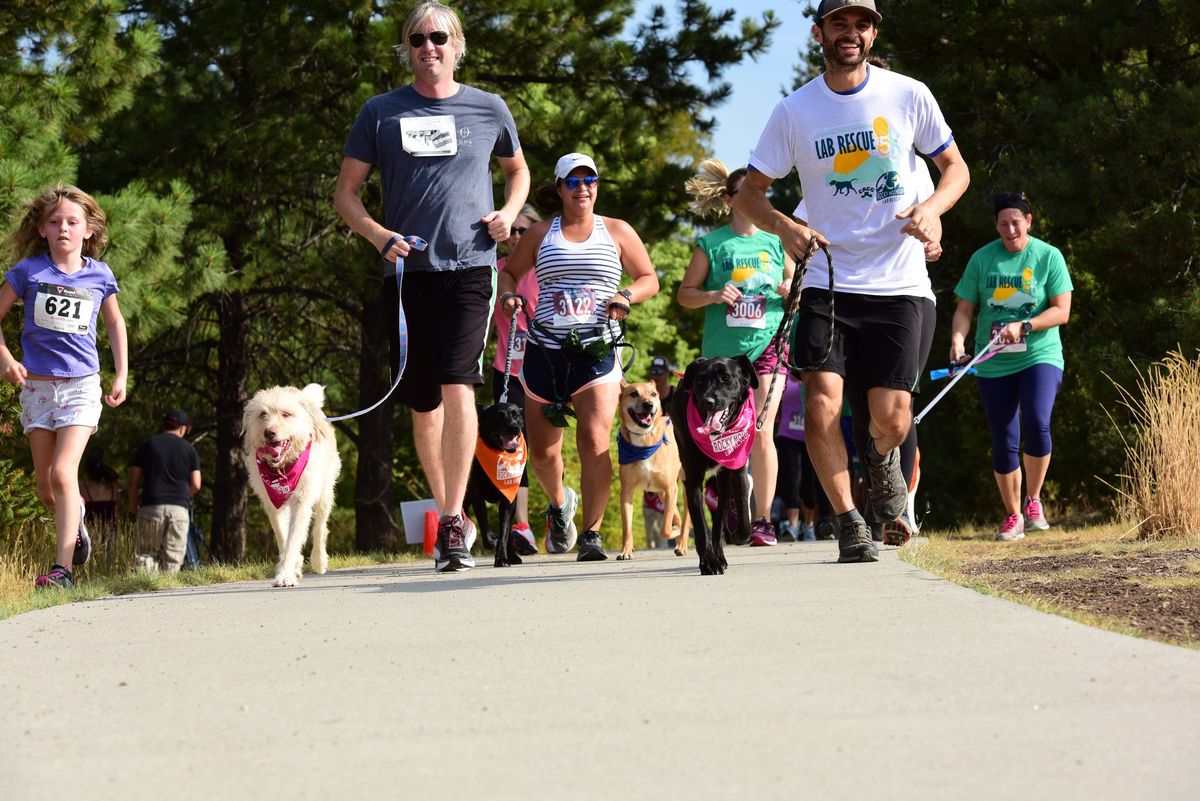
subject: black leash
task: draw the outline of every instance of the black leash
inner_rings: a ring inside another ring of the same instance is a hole
[[[789,352],[787,368],[795,378],[799,378],[801,372],[817,370],[824,365],[831,352],[833,344],[834,306],[833,290],[834,286],[834,270],[831,256],[827,247],[819,244],[813,235],[809,240],[805,252],[793,273],[793,277],[784,306],[784,312],[776,331],[769,346],[778,355],[785,344],[790,343],[792,331],[799,312],[799,304],[803,280],[818,246],[825,253],[828,263],[829,287],[829,309],[828,316],[829,334],[824,353],[819,361],[814,365],[800,368],[791,362],[795,355],[794,350]],[[779,376],[779,370],[772,372],[771,383],[762,409],[759,413],[756,422],[756,431],[761,431]]]
[[[518,326],[515,313],[510,320],[510,328],[505,357],[505,365],[503,379],[502,391],[498,403],[507,403],[509,383],[511,374],[511,366],[512,358],[515,347]],[[525,307],[525,299],[517,293],[510,296],[520,302],[522,311]],[[526,317],[528,331],[528,314]]]

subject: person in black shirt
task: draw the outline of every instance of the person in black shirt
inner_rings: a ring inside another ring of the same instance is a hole
[[[185,556],[191,511],[191,497],[202,487],[199,457],[192,445],[184,439],[190,429],[187,413],[175,409],[164,416],[162,433],[143,441],[138,448],[130,471],[128,493],[131,513],[136,513],[136,556],[139,566],[148,571],[179,572]],[[139,503],[138,491],[139,481],[143,485]]]

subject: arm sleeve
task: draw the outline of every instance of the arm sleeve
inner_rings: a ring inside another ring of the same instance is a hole
[[[1073,285],[1063,255],[1057,247],[1051,247],[1048,259],[1048,270],[1046,282],[1046,297],[1048,298],[1063,294],[1067,292],[1073,291]]]
[[[493,155],[504,158],[513,157],[521,148],[514,119],[505,102],[496,96],[499,130],[493,150]]]
[[[777,104],[750,158],[749,166],[774,180],[784,178],[790,173],[795,163],[792,131],[785,104],[782,102]]]
[[[377,120],[368,103],[360,111],[347,138],[342,154],[366,163],[375,164],[377,160],[377,148],[376,144],[377,130]]]
[[[945,119],[938,104],[929,89],[922,83],[918,83],[914,99],[915,116],[914,137],[914,145],[919,152],[932,157],[942,152],[953,140],[952,132]]]
[[[963,300],[979,306],[979,252],[977,251],[970,259],[961,278],[954,289],[954,294]]]

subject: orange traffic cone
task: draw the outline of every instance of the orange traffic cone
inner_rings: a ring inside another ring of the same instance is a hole
[[[423,547],[423,553],[428,556],[432,556],[436,540],[438,524],[438,517],[436,511],[432,510],[425,511]]]

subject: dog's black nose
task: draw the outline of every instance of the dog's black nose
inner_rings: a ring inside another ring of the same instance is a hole
[[[269,442],[273,442],[277,437],[276,432],[269,429],[264,431],[264,435],[265,439]]]

